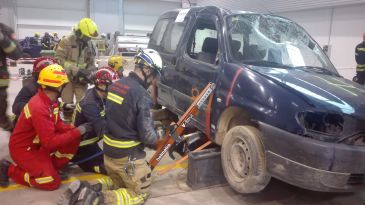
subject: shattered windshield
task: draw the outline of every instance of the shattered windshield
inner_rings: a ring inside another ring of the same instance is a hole
[[[305,30],[293,22],[289,20],[276,16],[256,14],[240,14],[238,15],[232,15],[227,17],[227,26],[229,37],[231,53],[235,59],[249,65],[284,68],[293,68],[311,70],[318,72],[326,72],[336,74],[338,73],[333,66],[317,43],[307,34]]]

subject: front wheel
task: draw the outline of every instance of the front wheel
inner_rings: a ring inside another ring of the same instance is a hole
[[[221,157],[224,174],[231,187],[236,191],[240,193],[256,193],[264,189],[269,182],[271,178],[267,171],[265,152],[264,147],[261,141],[261,132],[252,126],[235,126],[228,131],[223,141],[221,153]]]

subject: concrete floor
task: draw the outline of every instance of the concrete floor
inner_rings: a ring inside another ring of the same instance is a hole
[[[227,185],[218,186],[205,189],[192,191],[186,184],[186,169],[178,168],[160,177],[154,176],[154,181],[151,189],[152,197],[147,201],[146,205],[174,204],[179,205],[216,205],[220,204],[237,205],[246,205],[250,204],[265,205],[292,205],[296,204],[301,205],[365,205],[365,191],[348,194],[338,194],[314,192],[298,188],[274,179],[265,190],[258,194],[246,195],[237,194]],[[92,181],[103,176],[89,173],[82,173],[77,167],[70,169],[70,179],[64,182],[60,189],[51,192],[47,191],[42,191],[11,184],[10,188],[4,189],[0,188],[0,205],[20,205],[31,204],[44,205],[55,204],[58,198],[70,182],[77,179],[88,179]],[[21,86],[21,81],[16,79],[17,69],[14,68],[11,70],[13,78],[9,91],[9,103],[12,103]],[[7,145],[10,134],[0,130],[0,158],[9,158]],[[161,164],[171,163],[170,158],[166,157]],[[32,66],[26,65],[22,67],[30,67]]]

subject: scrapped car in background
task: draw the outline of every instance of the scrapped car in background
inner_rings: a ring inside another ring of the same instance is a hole
[[[132,56],[136,55],[139,50],[147,48],[148,42],[149,42],[149,38],[148,36],[128,35],[117,36],[118,51],[124,56]]]
[[[23,50],[23,58],[36,58],[41,56],[41,54],[42,46],[37,43],[33,38],[34,37],[27,37],[24,39],[19,41],[19,43],[21,46]]]
[[[357,84],[340,76],[336,69],[313,38],[300,26],[291,20],[273,15],[221,9],[216,7],[194,7],[190,9],[168,11],[160,16],[153,30],[148,47],[156,50],[161,54],[165,67],[157,86],[157,103],[167,108],[177,116],[181,115],[208,82],[214,82],[217,86],[213,96],[205,104],[204,111],[191,121],[192,125],[207,135],[212,141],[221,146],[221,158],[225,177],[232,188],[241,193],[255,193],[265,188],[272,177],[276,178],[296,186],[316,191],[333,192],[350,192],[364,187],[365,159],[365,89]]]

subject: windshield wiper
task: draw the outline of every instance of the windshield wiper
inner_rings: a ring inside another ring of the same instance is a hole
[[[292,68],[296,69],[300,69],[306,71],[312,71],[316,72],[325,73],[331,75],[339,76],[338,74],[328,69],[322,67],[312,66],[296,66]]]
[[[283,64],[272,61],[255,60],[245,60],[243,61],[245,64],[258,66],[271,67],[278,68],[291,69],[292,67],[288,65]]]

